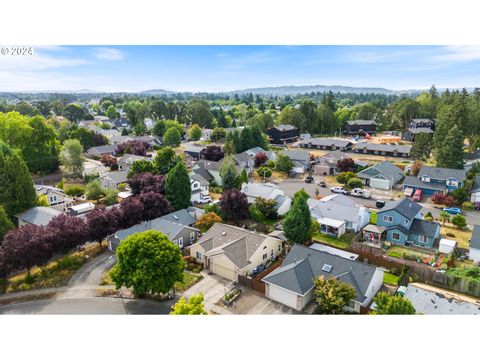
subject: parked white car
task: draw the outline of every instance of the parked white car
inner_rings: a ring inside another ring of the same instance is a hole
[[[371,198],[371,192],[367,190],[359,188],[355,188],[349,193],[353,196],[359,197],[366,198],[366,199]]]
[[[330,192],[342,194],[344,195],[348,195],[349,193],[350,192],[342,187],[338,186],[334,187],[333,186],[330,190],[332,191]]]
[[[196,202],[199,204],[206,204],[211,202],[212,200],[210,196],[211,195],[204,195],[200,197],[200,199]]]

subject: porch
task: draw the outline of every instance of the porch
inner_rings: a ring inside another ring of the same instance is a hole
[[[337,220],[329,218],[320,218],[322,219],[318,219],[318,221],[320,225],[320,233],[338,238],[344,234],[346,230],[346,223],[345,221]]]
[[[371,224],[368,224],[363,230],[363,241],[368,242],[371,246],[381,247],[382,243],[382,241],[385,241],[386,235],[386,228],[379,226]]]

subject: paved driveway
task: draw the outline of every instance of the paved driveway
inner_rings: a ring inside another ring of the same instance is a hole
[[[205,308],[218,314],[262,314],[266,315],[271,314],[292,314],[297,313],[296,311],[266,298],[266,297],[252,289],[242,288],[242,294],[239,299],[233,307],[227,307],[218,303],[225,294],[225,286],[230,282],[216,275],[210,275],[203,273],[204,279],[185,291],[183,295],[187,298],[192,295],[202,293],[204,297]]]

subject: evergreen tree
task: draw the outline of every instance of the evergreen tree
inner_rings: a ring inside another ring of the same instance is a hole
[[[432,135],[425,133],[420,133],[415,136],[415,140],[413,145],[411,149],[411,155],[412,159],[417,160],[426,160],[429,158],[432,148]]]
[[[6,233],[14,228],[14,226],[8,215],[3,207],[3,206],[0,205],[0,246]]]
[[[237,182],[237,176],[235,171],[230,167],[228,167],[224,173],[222,177],[222,181],[223,187],[224,190],[228,190],[236,188]]]
[[[12,216],[21,212],[35,205],[36,203],[36,195],[32,178],[25,163],[18,153],[19,152],[13,150],[7,145],[4,142],[0,141],[0,201],[0,205],[3,206],[8,215]]]
[[[183,209],[189,207],[191,204],[190,197],[191,199],[191,192],[190,179],[186,168],[183,162],[179,162],[168,172],[165,183],[165,192],[168,200],[175,210]]]
[[[311,220],[311,216],[307,201],[308,195],[305,196],[302,192],[297,192],[290,210],[286,215],[283,224],[285,236],[291,241],[302,244],[310,237]]]
[[[445,138],[441,147],[437,149],[436,158],[437,163],[437,167],[440,167],[456,169],[464,169],[464,157],[463,144],[464,138],[462,133],[456,124],[448,132]]]

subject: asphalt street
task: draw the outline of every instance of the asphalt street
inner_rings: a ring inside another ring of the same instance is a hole
[[[171,306],[179,299],[177,298],[163,302],[157,302],[140,299],[105,298],[97,297],[95,298],[56,299],[33,301],[7,305],[0,307],[0,314],[21,315],[21,314],[68,315],[114,315],[137,314],[169,314],[171,310]]]
[[[318,194],[323,197],[333,194],[329,187],[323,188],[313,183],[306,183],[300,179],[293,179],[276,183],[288,196],[293,197],[295,193],[303,188],[311,197],[316,197],[316,190],[318,190]],[[472,211],[463,213],[469,225],[480,225],[480,211],[474,210]],[[423,207],[423,211],[424,215],[429,212],[431,212],[433,216],[438,218],[442,209],[436,208],[434,204],[427,202],[419,202]],[[375,208],[376,199],[373,198],[369,199],[354,197],[356,202],[370,208]]]

